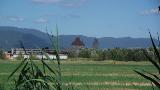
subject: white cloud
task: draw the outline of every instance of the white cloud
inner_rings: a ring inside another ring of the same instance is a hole
[[[66,3],[62,5],[66,7],[72,7],[70,8],[74,7],[78,7],[82,6],[82,3]]]
[[[43,3],[47,4],[52,3],[58,3],[62,1],[63,0],[32,0],[33,2],[38,3]]]
[[[54,13],[50,13],[48,14],[44,14],[43,17],[56,17],[58,15]]]
[[[11,21],[18,22],[24,21],[24,18],[17,16],[0,16],[0,19],[7,21]]]
[[[145,15],[156,14],[160,14],[159,9],[158,8],[154,8],[156,9],[144,10],[145,11],[141,12],[141,15]]]
[[[34,21],[36,23],[45,24],[43,23],[48,23],[48,20],[45,18],[40,18]]]
[[[75,7],[79,7],[85,4],[88,0],[31,0],[35,3],[48,4],[58,4],[59,6],[68,7],[74,8]]]
[[[67,14],[60,14],[56,13],[58,14],[52,13],[48,13],[50,14],[46,14],[41,17],[48,18],[79,18],[82,17],[78,14],[73,13]]]
[[[81,2],[85,2],[89,0],[80,0]]]
[[[83,6],[88,0],[79,0],[75,1],[74,2],[72,1],[65,2],[64,1],[63,6],[72,8],[79,7]]]
[[[24,18],[16,16],[13,16],[8,18],[10,21],[24,21]]]
[[[80,18],[80,15],[74,14],[69,14],[68,16],[71,18]]]

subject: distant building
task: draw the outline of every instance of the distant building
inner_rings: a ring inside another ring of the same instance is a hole
[[[37,59],[47,59],[46,55],[43,54],[44,51],[50,59],[56,59],[56,54],[55,56],[56,52],[54,50],[50,49],[43,49],[43,51],[40,49],[25,49],[25,50],[21,48],[14,48],[10,50],[12,51],[5,54],[8,60],[9,59],[16,59],[21,53],[23,57],[26,58],[30,58],[30,55],[33,54],[34,54]],[[60,59],[68,59],[68,55],[66,54],[69,54],[65,51],[62,51],[59,53]]]
[[[12,56],[11,53],[7,52],[4,52],[4,58],[7,59],[11,59]]]
[[[78,49],[83,48],[85,47],[85,43],[84,45],[83,41],[81,41],[80,37],[76,37],[74,41],[73,40],[72,45],[73,47]]]
[[[97,38],[96,37],[93,41],[92,46],[92,48],[98,49],[99,47],[99,42]]]
[[[81,41],[80,37],[76,37],[72,43],[72,47],[73,51],[75,51],[77,57],[79,55],[80,51],[81,48],[82,50],[85,46],[86,45],[82,42],[84,41]]]

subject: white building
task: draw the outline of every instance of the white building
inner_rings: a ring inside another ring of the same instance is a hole
[[[46,49],[45,52],[46,50],[46,55],[42,54],[43,51],[40,49],[25,49],[25,51],[21,48],[17,48],[15,49],[11,49],[11,53],[12,55],[11,59],[16,59],[20,54],[25,58],[30,58],[31,54],[34,54],[37,59],[56,59],[56,55],[54,54],[55,52],[54,51],[50,49]],[[59,58],[64,60],[68,59],[68,55],[66,53],[62,53],[62,51],[59,55]]]

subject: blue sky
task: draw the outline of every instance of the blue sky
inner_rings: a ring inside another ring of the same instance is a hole
[[[148,32],[147,28],[150,28],[150,30],[156,37],[156,33],[159,32],[160,34],[160,13],[159,13],[157,8],[160,4],[160,0],[1,0],[0,3],[0,26],[15,26],[25,28],[31,28],[38,29],[42,31],[46,31],[45,30],[46,25],[50,32],[51,31],[55,30],[55,26],[57,23],[60,30],[60,34],[71,35],[84,35],[92,37],[148,37]]]

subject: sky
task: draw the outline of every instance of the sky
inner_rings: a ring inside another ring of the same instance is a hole
[[[151,32],[155,37],[157,32],[160,33],[160,12],[158,12],[158,7],[160,4],[160,0],[0,0],[0,26],[14,26],[22,28],[31,28],[40,30],[44,32],[46,31],[46,26],[48,30],[48,31],[53,32],[55,31],[56,25],[57,24],[61,35],[83,35],[91,37],[136,37],[134,38],[141,37],[149,37],[148,31],[152,31]]]

